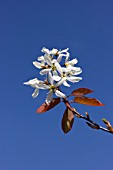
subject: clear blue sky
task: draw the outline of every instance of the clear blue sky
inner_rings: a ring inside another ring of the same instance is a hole
[[[100,170],[113,169],[113,135],[99,131],[93,130],[86,126],[85,122],[76,118],[72,131],[65,136],[61,130],[61,119],[65,108],[63,104],[44,114],[36,114],[35,111],[44,101],[46,95],[45,93],[41,94],[39,98],[33,99],[31,96],[33,89],[22,84],[27,80],[38,76],[38,70],[32,65],[32,61],[36,60],[37,56],[41,55],[40,51],[42,47],[63,49],[69,47],[73,59],[75,56],[79,61],[78,65],[82,67],[83,71],[82,75],[83,79],[81,82],[73,86],[70,90],[81,87],[88,87],[96,92],[89,97],[96,97],[106,105],[103,107],[95,107],[79,105],[76,106],[79,112],[83,113],[88,110],[93,120],[104,126],[101,120],[104,116],[113,124],[113,0],[55,0],[57,1],[51,0],[0,0],[0,6],[0,77],[1,81],[0,86],[0,170],[76,170],[89,170],[87,169],[96,170],[94,169]]]

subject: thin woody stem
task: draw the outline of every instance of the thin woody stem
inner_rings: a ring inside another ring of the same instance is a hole
[[[63,101],[68,108],[74,113],[76,117],[81,118],[87,121],[86,123],[89,125],[91,126],[89,127],[91,127],[94,129],[100,130],[99,129],[106,132],[111,133],[113,134],[113,132],[112,132],[106,128],[103,127],[98,124],[90,119],[89,116],[89,115],[85,117],[86,116],[84,116],[78,112],[77,112],[75,108],[71,107],[70,104],[67,99],[64,99]],[[95,128],[92,127],[94,126]],[[89,122],[91,123],[88,123]]]
[[[82,118],[82,119],[86,120],[92,124],[93,125],[97,126],[98,131],[99,129],[105,131],[109,133],[113,133],[112,132],[105,128],[99,125],[95,122],[88,118],[78,113],[77,111],[73,110],[73,107],[72,110],[76,117]],[[79,117],[79,116],[80,116],[81,117]]]

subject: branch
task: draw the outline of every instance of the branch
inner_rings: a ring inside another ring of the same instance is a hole
[[[76,117],[83,119],[87,121],[86,124],[90,127],[94,129],[100,130],[99,129],[106,132],[111,133],[113,134],[113,129],[111,125],[108,127],[108,124],[109,122],[106,120],[107,123],[105,123],[105,120],[104,123],[107,124],[106,127],[107,125],[107,128],[105,128],[101,126],[92,120],[90,118],[88,113],[86,111],[86,116],[84,116],[78,112],[77,112],[75,108],[71,107],[70,104],[67,99],[64,99],[63,101],[68,108],[73,112]]]

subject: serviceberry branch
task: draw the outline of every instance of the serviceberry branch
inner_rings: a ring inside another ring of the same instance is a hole
[[[103,106],[105,105],[95,98],[91,98],[86,96],[88,94],[93,92],[94,91],[88,88],[83,88],[75,89],[75,90],[70,93],[72,94],[67,95],[63,92],[60,89],[61,86],[65,86],[69,88],[71,86],[70,83],[76,83],[83,79],[82,78],[77,76],[82,73],[82,69],[80,67],[74,66],[77,64],[78,60],[75,58],[71,60],[70,59],[70,53],[67,51],[70,49],[59,50],[54,48],[50,50],[44,47],[41,51],[44,55],[37,57],[37,61],[33,61],[33,65],[38,69],[40,70],[40,75],[46,79],[42,80],[37,79],[39,78],[34,78],[24,83],[26,85],[28,85],[35,89],[33,93],[32,92],[32,97],[35,98],[39,95],[39,91],[42,90],[46,90],[48,91],[47,96],[44,103],[37,109],[37,113],[42,113],[47,111],[51,109],[57,105],[61,102],[64,102],[66,106],[66,109],[63,115],[62,122],[62,129],[64,133],[68,133],[72,128],[74,122],[74,118],[75,116],[79,118],[83,119],[87,122],[86,123],[90,128],[104,131],[109,133],[113,133],[113,128],[108,120],[104,119],[102,119],[107,128],[105,128],[99,125],[95,122],[91,120],[89,115],[86,111],[86,116],[83,115],[78,112],[75,108],[71,107],[70,103],[76,103],[88,105],[93,106]],[[70,96],[75,98],[70,102],[67,100]],[[55,94],[58,98],[53,98],[54,96]]]

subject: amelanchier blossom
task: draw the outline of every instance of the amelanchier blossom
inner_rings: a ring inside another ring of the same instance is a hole
[[[46,84],[44,84],[46,83],[42,81],[37,79],[38,78],[35,78],[28,81],[29,82],[24,82],[25,85],[28,85],[34,88],[35,88],[34,93],[33,91],[32,97],[35,98],[37,97],[39,93],[39,89],[45,89]]]
[[[44,55],[37,58],[37,61],[33,61],[33,65],[37,68],[40,69],[40,73],[42,76],[45,75],[44,77],[46,76],[45,80],[43,81],[36,78],[32,79],[27,82],[23,83],[26,85],[28,85],[34,88],[35,88],[35,90],[32,95],[33,98],[37,97],[39,93],[39,89],[43,90],[47,90],[49,91],[47,95],[47,97],[45,101],[48,104],[52,101],[53,97],[54,94],[59,97],[62,98],[66,98],[66,95],[60,90],[60,86],[64,85],[65,86],[70,87],[70,85],[67,81],[74,83],[78,82],[83,79],[81,78],[83,77],[78,77],[76,76],[82,72],[82,69],[79,67],[75,67],[75,63],[76,65],[78,61],[76,58],[71,60],[69,60],[70,58],[70,54],[68,51],[69,49],[60,50],[53,48],[52,50],[46,49],[48,48],[43,47],[41,51],[45,54]],[[61,64],[63,60],[64,62],[65,63]]]
[[[66,98],[66,95],[59,90],[58,87],[61,87],[59,86],[63,84],[62,83],[66,80],[62,79],[58,82],[56,83],[55,83],[52,77],[52,75],[50,71],[48,74],[48,81],[49,83],[45,86],[44,90],[45,89],[49,90],[46,100],[45,100],[48,105],[52,100],[53,99],[53,95],[55,92],[55,95],[61,98]]]

